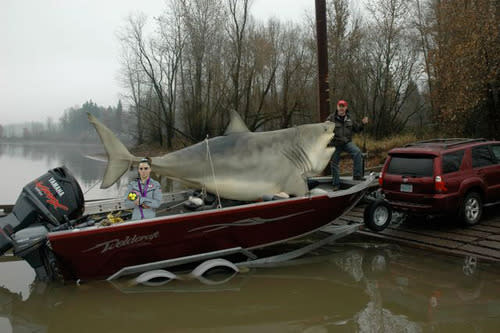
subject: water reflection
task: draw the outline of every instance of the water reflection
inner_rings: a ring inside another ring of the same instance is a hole
[[[500,311],[500,292],[497,266],[482,264],[471,271],[463,260],[405,251],[393,246],[367,248],[351,245],[328,247],[328,253],[297,260],[274,267],[258,268],[234,276],[225,283],[217,285],[206,285],[197,280],[189,281],[173,281],[159,287],[149,287],[132,284],[128,279],[113,283],[95,282],[78,286],[33,283],[27,298],[6,286],[0,290],[0,317],[5,318],[0,324],[1,332],[41,331],[60,332],[117,331],[130,332],[206,331],[317,332],[339,331],[354,332],[408,332],[461,330],[492,331],[498,328]],[[2,328],[2,322],[7,322],[10,326]]]

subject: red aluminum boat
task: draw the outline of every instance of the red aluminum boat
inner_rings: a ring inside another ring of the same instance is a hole
[[[57,279],[72,280],[106,279],[132,267],[137,272],[239,253],[255,260],[254,250],[307,235],[329,224],[354,206],[369,189],[374,177],[370,176],[367,180],[340,191],[332,191],[327,177],[314,179],[317,187],[306,196],[250,203],[222,202],[222,207],[202,206],[193,211],[185,205],[193,191],[185,191],[166,195],[156,218],[137,221],[126,221],[104,226],[102,219],[109,212],[121,211],[121,200],[110,200],[88,203],[85,207],[85,215],[81,215],[83,197],[77,183],[65,168],[57,168],[26,186],[12,213],[0,220],[0,248],[3,252],[13,246],[15,254],[24,258],[33,266],[39,278],[45,280]],[[36,212],[23,214],[32,217],[29,222],[20,215],[21,206],[26,210],[27,202],[36,207]],[[74,199],[70,203],[58,201],[57,190],[64,192],[67,200],[71,193]],[[76,183],[77,190],[63,187],[72,182]],[[63,209],[67,215],[57,216]],[[34,205],[35,197],[42,203]],[[45,216],[42,222],[40,216]]]

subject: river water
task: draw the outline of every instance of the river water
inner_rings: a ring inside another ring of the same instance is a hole
[[[36,281],[34,272],[25,262],[11,256],[0,257],[0,332],[254,332],[497,332],[500,325],[500,267],[496,264],[475,261],[470,258],[450,257],[366,239],[353,235],[334,245],[329,245],[305,257],[275,266],[248,269],[234,275],[227,274],[202,281],[197,279],[175,280],[159,286],[141,286],[128,279],[112,282],[98,281],[81,284],[44,283]],[[112,197],[122,190],[118,185],[106,191],[97,188],[106,164],[83,156],[103,153],[99,146],[0,144],[0,164],[4,171],[2,204],[13,204],[24,185],[54,167],[64,164],[79,181],[87,199]]]
[[[50,169],[65,165],[78,181],[87,200],[106,198],[116,196],[124,185],[123,182],[105,190],[100,189],[100,180],[105,170],[106,163],[97,159],[105,156],[102,145],[75,144],[33,143],[27,144],[13,143],[0,143],[0,165],[3,171],[2,184],[4,190],[0,198],[0,205],[14,204],[24,186],[38,177],[44,174]]]

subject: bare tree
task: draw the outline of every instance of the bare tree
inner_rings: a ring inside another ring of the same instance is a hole
[[[128,80],[128,86],[131,91],[131,96],[136,106],[142,106],[142,108],[136,107],[139,131],[146,129],[142,121],[148,121],[149,130],[154,132],[153,136],[162,144],[166,135],[167,148],[172,148],[172,140],[175,133],[176,81],[182,50],[183,42],[176,23],[177,15],[165,15],[156,20],[159,30],[159,35],[148,38],[145,33],[145,27],[148,20],[142,14],[128,17],[128,24],[120,36],[121,41],[126,49],[124,60],[125,76]],[[148,107],[140,99],[144,91],[155,94],[143,97],[149,98]],[[146,83],[143,90],[141,86],[142,82]]]
[[[127,25],[119,35],[120,40],[123,46],[130,52],[125,59],[128,73],[128,78],[130,81],[129,86],[133,91],[132,96],[135,96],[135,104],[142,107],[135,110],[138,117],[138,121],[139,138],[145,139],[142,132],[146,129],[144,121],[153,118],[158,118],[153,113],[160,113],[159,110],[154,110],[148,107],[141,100],[142,92],[148,92],[153,86],[161,90],[160,84],[157,80],[157,70],[154,62],[153,45],[152,41],[148,39],[144,32],[147,21],[147,16],[140,14],[128,16]],[[161,129],[153,124],[153,130],[161,132],[157,135],[160,139],[160,143],[163,144]],[[144,89],[141,86],[141,81],[145,83]],[[149,106],[153,105],[148,101]]]
[[[174,133],[183,133],[176,129],[178,123],[194,140],[201,140],[207,135],[220,135],[227,122],[228,110],[236,110],[241,114],[251,130],[281,128],[316,120],[316,62],[313,30],[306,26],[293,23],[284,24],[276,20],[259,23],[250,15],[251,0],[169,0],[165,13],[153,21],[154,33],[146,35],[146,18],[139,15],[130,17],[121,37],[123,47],[123,76],[129,99],[138,120],[138,132],[147,131],[155,140],[166,141],[171,146]],[[347,0],[330,0],[328,9],[329,19],[329,51],[331,97],[350,99],[353,107],[362,115],[369,113],[373,124],[371,128],[374,135],[381,136],[402,130],[412,116],[420,110],[419,76],[423,71],[418,61],[424,42],[416,43],[416,32],[422,39],[427,31],[412,29],[423,25],[409,25],[410,11],[404,0],[376,0],[370,7],[372,20],[364,27],[361,17],[353,13]]]
[[[328,35],[329,55],[330,97],[334,100],[341,98],[346,99],[345,93],[347,82],[346,71],[346,58],[351,50],[349,49],[348,36],[349,32],[348,29],[350,13],[348,1],[346,0],[332,0],[327,9],[328,15],[330,18],[328,21]]]
[[[159,40],[156,46],[158,57],[159,69],[165,82],[163,94],[164,99],[159,101],[164,104],[162,110],[165,112],[162,118],[167,128],[168,147],[172,148],[172,140],[176,132],[181,134],[185,137],[191,138],[177,129],[176,122],[177,98],[178,81],[181,61],[185,44],[185,37],[182,31],[182,25],[181,10],[175,1],[171,1],[167,12],[157,20],[160,30]]]
[[[315,86],[315,63],[314,50],[309,46],[310,37],[305,28],[293,23],[282,24],[275,20],[269,20],[266,25],[260,25],[251,31],[243,68],[244,78],[243,113],[250,129],[267,128],[285,128],[294,124],[294,119],[300,122],[305,118],[310,123],[314,109],[310,106],[316,101],[311,92]]]
[[[350,110],[362,114],[366,112],[366,84],[367,72],[364,65],[365,60],[360,57],[362,50],[362,44],[364,35],[362,29],[362,18],[353,12],[347,0],[331,0],[331,3],[328,7],[329,24],[328,28],[329,36],[329,55],[331,100],[335,101],[341,99],[349,100],[351,105]]]
[[[144,128],[140,110],[143,109],[142,102],[143,79],[141,78],[142,72],[137,61],[128,45],[122,45],[121,60],[121,67],[120,78],[122,85],[126,90],[128,92],[124,96],[130,105],[130,108],[136,120],[136,129],[137,143],[140,144],[144,143]]]
[[[255,130],[264,126],[274,119],[271,110],[272,91],[275,84],[277,71],[279,66],[278,47],[278,41],[280,34],[280,24],[275,20],[271,20],[265,25],[261,24],[252,28],[249,34],[249,38],[245,64],[245,103],[243,115],[249,129]]]
[[[184,123],[190,135],[198,140],[203,139],[207,133],[212,133],[211,125],[216,112],[212,107],[214,101],[213,96],[214,80],[217,75],[217,70],[223,57],[220,53],[220,47],[223,43],[222,34],[223,29],[222,4],[220,0],[175,0],[181,9],[182,25],[186,41],[186,46],[184,50],[181,65],[182,74],[181,83],[181,92]]]
[[[281,58],[278,78],[280,97],[276,107],[279,112],[279,128],[285,128],[293,125],[293,118],[296,114],[301,118],[305,117],[309,122],[316,118],[310,113],[313,109],[308,107],[311,102],[309,91],[313,90],[316,84],[314,79],[316,72],[315,57],[313,52],[307,45],[307,40],[308,36],[304,33],[304,29],[299,25],[288,23],[283,30],[279,51],[279,57]]]
[[[247,25],[249,18],[249,0],[227,0],[227,15],[230,19],[227,25],[228,35],[232,52],[228,56],[234,59],[230,59],[231,67],[231,73],[230,73],[233,85],[232,107],[235,111],[239,111],[242,92],[241,91],[241,85],[240,81],[241,77],[242,63],[245,44],[248,42],[247,33]]]
[[[407,1],[401,0],[378,0],[373,2],[368,6],[372,19],[368,28],[365,44],[365,55],[368,66],[369,85],[368,108],[371,113],[372,125],[372,134],[379,138],[391,133],[396,133],[402,130],[414,112],[409,114],[402,114],[409,97],[414,93],[417,86],[413,84],[419,74],[416,64],[418,63],[418,55],[414,32],[408,25],[410,14]]]
[[[433,87],[431,78],[434,77],[429,56],[434,44],[433,42],[432,27],[435,17],[431,15],[429,4],[429,0],[415,0],[414,5],[414,10],[415,14],[413,23],[420,37],[420,47],[424,61],[427,87],[429,95],[432,95]],[[432,109],[432,100],[429,99],[430,105]]]

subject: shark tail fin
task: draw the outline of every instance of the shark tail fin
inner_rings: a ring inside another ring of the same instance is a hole
[[[89,122],[94,126],[103,144],[108,157],[108,162],[104,176],[101,184],[101,188],[107,188],[114,184],[129,168],[136,159],[110,129],[103,124],[94,116],[88,113]]]

